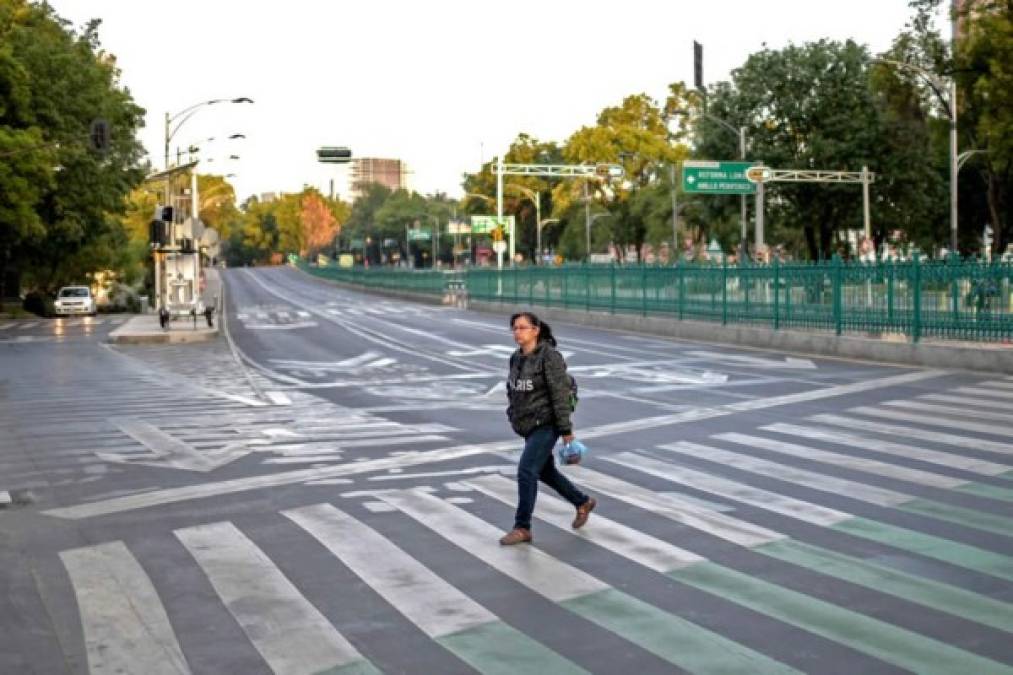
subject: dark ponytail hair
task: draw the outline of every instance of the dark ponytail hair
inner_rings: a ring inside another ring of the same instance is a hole
[[[510,319],[510,326],[512,328],[517,318],[525,318],[534,326],[539,328],[539,333],[538,342],[547,342],[553,347],[557,347],[557,341],[553,335],[551,327],[531,312],[523,311],[512,315]]]

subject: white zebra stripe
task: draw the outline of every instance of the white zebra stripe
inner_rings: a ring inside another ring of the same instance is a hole
[[[675,443],[657,446],[662,449],[693,458],[703,459],[730,466],[745,471],[774,478],[788,482],[835,494],[841,494],[853,499],[881,506],[894,506],[911,500],[913,497],[898,492],[793,467],[789,465],[761,459],[711,446],[688,442]]]
[[[822,526],[830,526],[851,518],[852,514],[824,507],[744,484],[739,482],[664,462],[630,452],[623,452],[613,457],[604,457],[605,460],[641,471],[670,481],[724,497],[759,507],[763,509]]]
[[[390,504],[514,580],[555,602],[561,602],[609,589],[609,585],[572,566],[558,560],[534,547],[504,547],[497,544],[502,532],[484,521],[436,497],[417,491],[392,491],[378,494],[378,498]]]
[[[498,620],[496,616],[452,586],[374,530],[328,503],[282,512],[285,516],[307,531],[380,595],[430,637],[436,638]]]
[[[176,530],[175,534],[199,564],[228,609],[273,671],[280,673],[316,673],[350,664],[364,658],[295,587],[264,553],[231,523],[223,522]]]
[[[568,526],[574,514],[574,507],[559,499],[542,493],[538,497],[538,507],[534,513],[537,518],[587,540],[618,555],[634,561],[650,569],[664,573],[704,560],[702,556],[685,550],[617,522],[598,515],[594,516],[594,527],[574,530]],[[462,483],[509,505],[516,504],[517,492],[516,483],[502,476],[491,475],[480,478],[468,479]]]
[[[927,431],[921,428],[895,425],[830,414],[818,414],[808,418],[809,420],[835,426],[840,426],[850,430],[858,429],[887,435],[900,436],[907,439],[914,438],[927,441],[976,450],[983,450],[1006,454],[1013,454],[1013,445],[1005,443],[938,432]]]
[[[989,396],[1001,399],[1013,399],[1013,391],[1010,392],[984,388],[978,387],[961,387],[953,391],[963,394],[964,393],[980,396]]]
[[[785,538],[783,534],[700,506],[699,502],[681,498],[671,493],[660,494],[629,482],[579,466],[567,468],[576,481],[594,491],[606,494],[637,507],[722,539],[747,547],[756,546]]]
[[[918,397],[919,399],[924,400],[934,401],[957,404],[965,407],[1008,410],[1010,405],[1007,401],[995,401],[984,399],[970,397],[954,396],[943,394],[927,394]]]
[[[882,418],[892,421],[910,422],[950,428],[979,433],[1005,436],[1009,438],[1013,436],[1013,427],[997,424],[983,424],[958,420],[950,420],[931,415],[920,415],[891,410],[882,410],[867,406],[859,406],[848,410],[853,413]]]
[[[884,454],[889,454],[989,476],[1000,475],[1012,469],[1013,465],[1006,465],[923,448],[911,445],[880,440],[842,431],[826,431],[815,428],[782,423],[763,426],[762,430],[801,437],[851,447],[856,447]]]
[[[950,489],[964,484],[968,481],[925,471],[896,465],[880,461],[817,449],[802,445],[737,433],[724,433],[713,436],[714,438],[751,447],[756,447],[796,457],[815,461],[931,487]]]
[[[190,670],[160,599],[147,574],[124,544],[118,541],[104,544],[63,551],[59,555],[70,577],[80,613],[90,674],[97,675],[132,672],[173,675],[188,674]]]
[[[1013,415],[986,411],[965,409],[907,400],[897,400],[884,402],[883,405],[896,408],[901,408],[918,412],[923,412],[946,418],[966,418],[997,421],[1002,422],[1013,422]]]

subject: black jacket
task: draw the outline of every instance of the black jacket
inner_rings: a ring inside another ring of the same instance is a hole
[[[570,387],[566,364],[561,354],[547,342],[541,342],[530,354],[524,355],[519,348],[510,358],[510,369],[507,384],[508,404],[507,415],[514,431],[525,438],[538,426],[552,424],[561,436],[572,434],[570,395]]]

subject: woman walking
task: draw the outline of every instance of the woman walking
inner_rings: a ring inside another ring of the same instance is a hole
[[[580,528],[585,524],[597,501],[577,489],[556,467],[552,450],[561,435],[567,444],[574,439],[571,420],[570,383],[563,357],[555,348],[557,343],[549,326],[529,311],[512,315],[510,322],[513,338],[519,349],[511,356],[507,388],[509,403],[507,414],[513,430],[525,439],[525,446],[518,465],[517,479],[519,496],[513,529],[499,540],[502,545],[511,545],[532,541],[531,520],[537,494],[537,483],[539,479],[554,489],[577,509],[572,528]]]

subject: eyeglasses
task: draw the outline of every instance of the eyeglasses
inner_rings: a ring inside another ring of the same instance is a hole
[[[515,326],[511,327],[511,331],[526,330],[530,330],[534,328],[534,326],[525,326],[521,325],[519,326]]]

